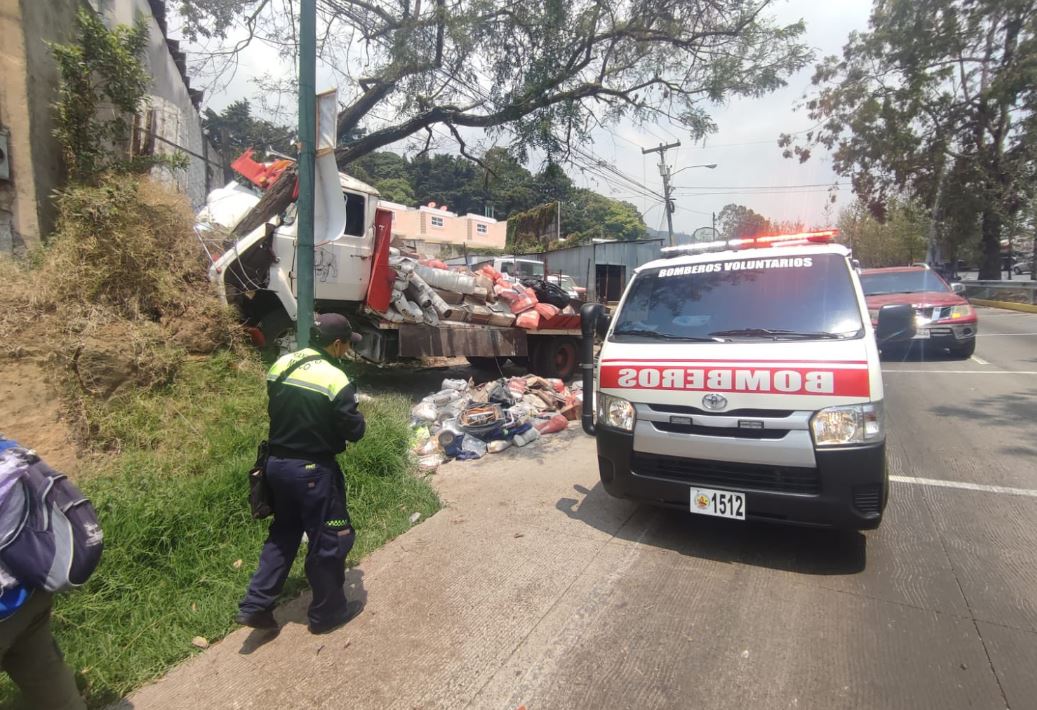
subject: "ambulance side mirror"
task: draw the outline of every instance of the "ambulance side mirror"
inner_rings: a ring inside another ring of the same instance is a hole
[[[600,338],[604,338],[611,324],[611,317],[604,312],[603,311],[596,321],[595,327],[596,333]]]
[[[879,311],[877,325],[875,331],[877,342],[881,345],[908,341],[915,336],[915,313],[912,306],[901,304],[883,306]]]

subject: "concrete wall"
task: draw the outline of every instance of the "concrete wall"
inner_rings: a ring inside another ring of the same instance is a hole
[[[155,116],[154,131],[157,135],[155,146],[155,154],[174,154],[178,146],[188,153],[189,166],[186,171],[172,171],[157,167],[153,172],[154,177],[187,195],[194,209],[201,208],[210,189],[222,185],[222,170],[218,165],[220,156],[210,155],[211,164],[205,162],[205,158],[210,151],[202,134],[201,121],[181,72],[175,61],[166,37],[154,15],[162,3],[152,3],[147,0],[89,0],[109,26],[130,25],[142,19],[148,23],[149,41],[143,61],[151,76],[148,98],[148,103]]]
[[[57,98],[58,75],[47,42],[66,43],[73,36],[76,12],[86,5],[77,0],[0,0],[0,131],[7,133],[11,171],[9,180],[0,180],[0,254],[38,246],[42,237],[52,230],[56,213],[52,198],[53,191],[63,185],[65,169],[59,146],[53,137],[54,123],[51,105]]]
[[[189,156],[189,169],[174,173],[156,168],[155,175],[186,195],[196,209],[203,205],[209,187],[223,183],[219,156],[209,149],[203,136],[198,112],[153,11],[162,5],[144,0],[0,0],[0,132],[7,136],[11,179],[0,179],[0,253],[12,253],[37,246],[54,227],[56,212],[52,194],[64,184],[66,169],[54,132],[53,104],[58,96],[58,71],[47,43],[69,43],[75,34],[75,18],[80,8],[96,11],[108,26],[131,24],[141,18],[149,24],[149,42],[144,61],[152,78],[148,102],[155,111],[155,132],[167,142],[155,140],[156,153],[170,153],[177,150],[171,143],[199,156]],[[208,153],[211,164],[203,160]]]

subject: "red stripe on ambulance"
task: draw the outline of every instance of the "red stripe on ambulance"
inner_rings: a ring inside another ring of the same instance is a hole
[[[602,365],[600,373],[600,387],[616,389],[643,389],[685,391],[742,392],[802,395],[825,395],[863,397],[871,394],[868,369],[779,366],[775,367],[747,367],[679,366],[659,364],[654,366],[642,365]]]

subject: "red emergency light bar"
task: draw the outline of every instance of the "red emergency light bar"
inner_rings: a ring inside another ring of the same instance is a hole
[[[664,247],[661,251],[664,255],[677,256],[682,254],[739,249],[748,249],[781,246],[797,246],[813,244],[824,244],[831,243],[839,233],[837,228],[799,233],[775,235],[763,235],[755,237],[695,243],[671,247]]]

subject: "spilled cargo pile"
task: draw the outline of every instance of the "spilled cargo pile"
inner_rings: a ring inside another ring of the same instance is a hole
[[[422,469],[432,471],[451,459],[464,460],[477,459],[489,453],[498,453],[512,446],[523,447],[535,442],[542,436],[565,430],[571,421],[578,421],[582,413],[582,390],[578,382],[570,388],[561,380],[529,375],[522,377],[502,378],[476,386],[471,380],[447,379],[442,382],[441,390],[426,397],[411,410],[414,452]]]
[[[487,265],[474,272],[461,267],[453,271],[442,261],[404,253],[394,247],[390,251],[389,264],[396,274],[390,304],[380,315],[387,321],[398,323],[421,323],[437,327],[441,321],[508,327],[515,326],[529,330],[537,330],[551,322],[552,327],[573,327],[571,323],[560,325],[557,321],[559,316],[577,317],[576,312],[568,302],[568,295],[557,286],[540,279],[515,280]]]

